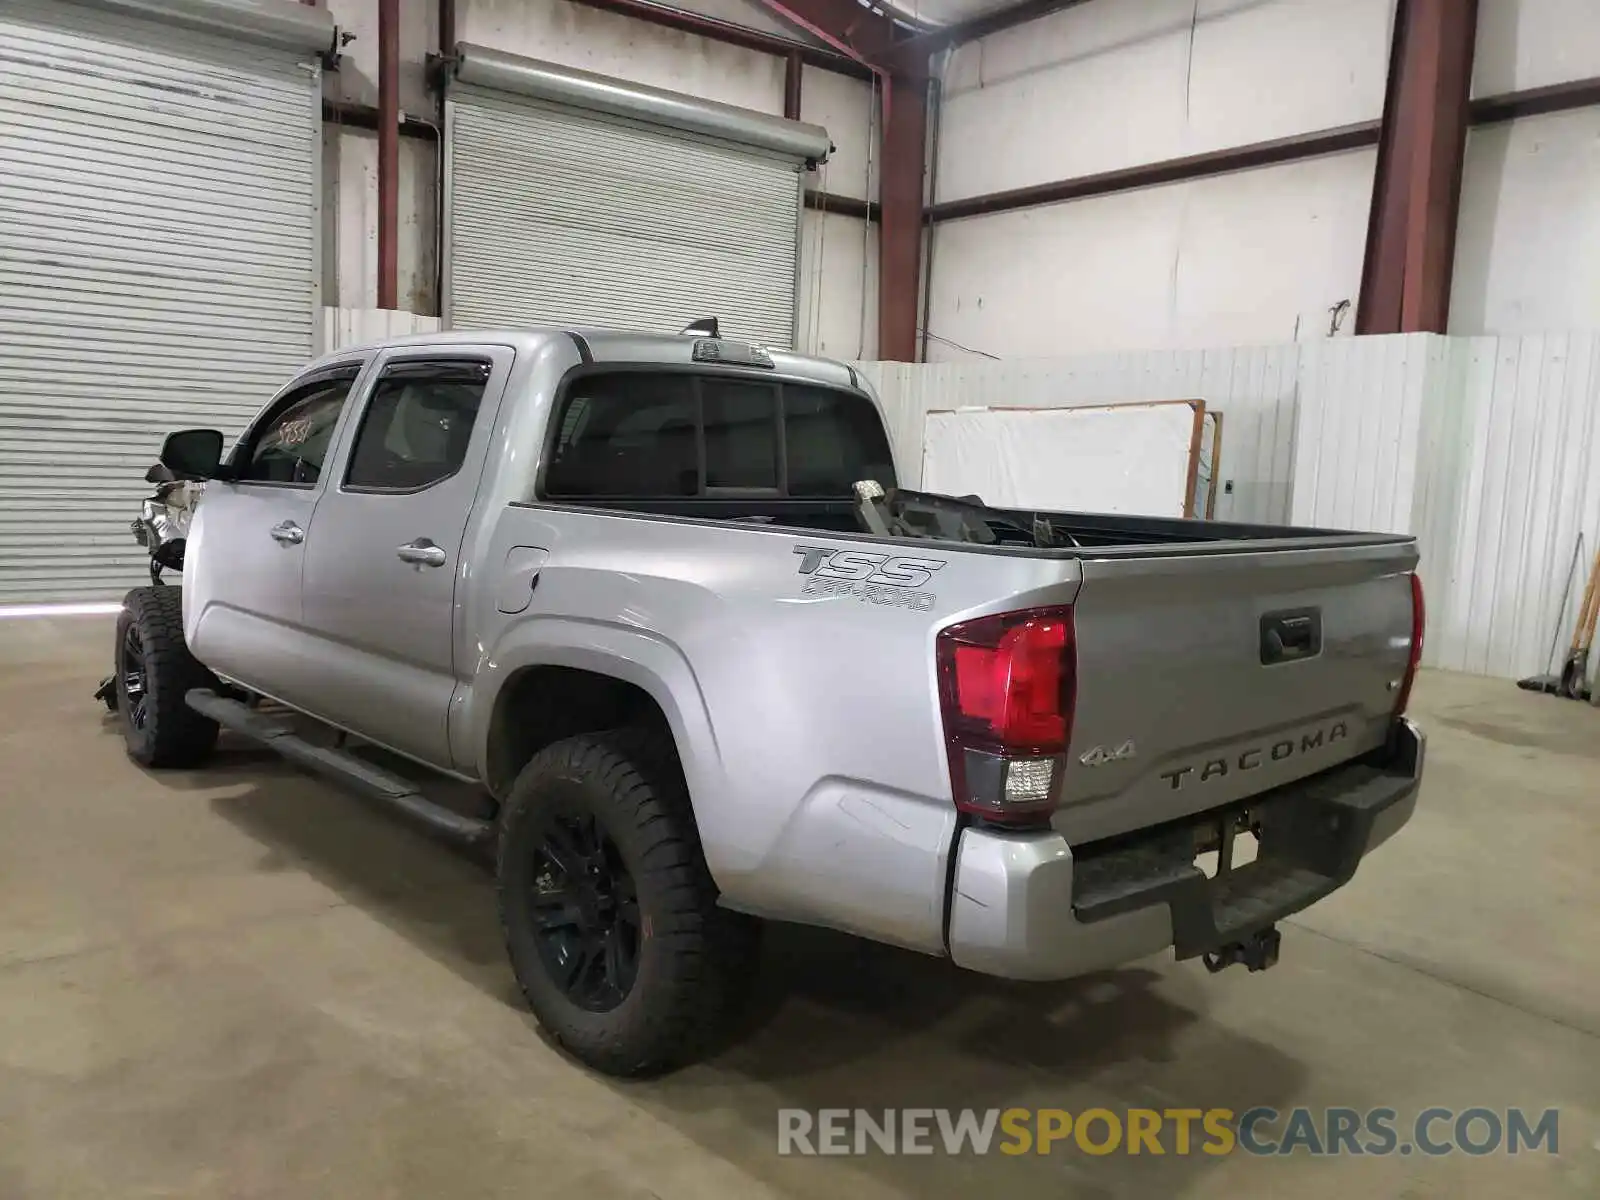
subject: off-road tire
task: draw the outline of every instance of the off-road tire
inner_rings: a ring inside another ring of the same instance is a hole
[[[114,659],[116,705],[128,753],[136,762],[151,768],[178,768],[198,766],[211,755],[219,735],[219,724],[191,710],[184,701],[189,689],[215,687],[217,680],[189,652],[183,635],[182,588],[175,586],[151,586],[129,591],[117,620]],[[130,703],[125,665],[130,632],[136,635],[143,658],[144,704]]]
[[[758,951],[760,922],[717,906],[717,890],[706,866],[681,770],[669,737],[658,731],[627,729],[570,738],[548,746],[533,757],[518,776],[502,809],[497,861],[497,891],[500,920],[515,976],[529,1005],[544,1030],[575,1058],[604,1074],[625,1077],[659,1074],[703,1057],[730,1026],[748,992]],[[630,874],[637,898],[640,934],[633,985],[618,1005],[603,1013],[584,1008],[568,996],[540,954],[533,899],[536,857],[550,819],[577,808],[594,817]]]

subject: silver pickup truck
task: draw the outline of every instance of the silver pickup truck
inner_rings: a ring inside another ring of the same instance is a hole
[[[494,847],[501,922],[515,977],[541,1023],[580,1060],[610,1074],[657,1072],[704,1054],[751,976],[761,917],[828,926],[1012,979],[1060,979],[1162,952],[1260,970],[1278,957],[1276,922],[1345,884],[1363,856],[1409,820],[1422,768],[1423,738],[1404,714],[1421,647],[1423,611],[1410,538],[1178,520],[1004,510],[899,488],[877,400],[850,366],[741,344],[705,322],[680,336],[548,330],[439,334],[338,351],[310,365],[274,398],[226,454],[221,432],[191,429],[168,436],[161,459],[179,477],[206,481],[184,553],[182,586],[131,591],[117,623],[115,697],[132,758],[149,767],[196,767],[228,727],[408,813],[441,834]],[[478,810],[429,794],[440,775],[479,785]]]

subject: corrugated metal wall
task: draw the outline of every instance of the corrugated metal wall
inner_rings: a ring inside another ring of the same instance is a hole
[[[1456,452],[1437,455],[1430,472],[1460,495],[1442,622],[1431,649],[1435,664],[1490,675],[1516,676],[1544,670],[1560,611],[1565,608],[1559,640],[1564,649],[1579,602],[1585,573],[1600,543],[1600,439],[1596,428],[1600,399],[1600,338],[1593,333],[1502,338],[1452,339],[1453,368],[1460,381],[1461,416],[1467,434]],[[1580,531],[1584,536],[1584,560],[1572,585],[1563,592],[1564,578]]]
[[[969,405],[1074,406],[1120,400],[1197,397],[1226,414],[1220,478],[1234,484],[1218,498],[1218,518],[1417,534],[1421,546],[1429,625],[1424,661],[1429,665],[1512,679],[1545,669],[1559,615],[1562,650],[1570,637],[1586,571],[1600,539],[1600,334],[1576,333],[1505,338],[1416,335],[1338,339],[1282,346],[953,364],[857,363],[883,398],[905,483],[918,485],[926,411]],[[1584,533],[1584,560],[1572,585],[1563,587],[1578,533]]]
[[[70,4],[31,0],[0,7],[0,604],[111,600],[148,579],[146,558],[127,528],[148,488],[142,479],[169,429],[210,425],[233,433],[312,350],[315,304],[320,65],[312,52]]]
[[[1076,407],[1118,401],[1200,398],[1225,415],[1219,479],[1232,482],[1233,491],[1219,493],[1216,514],[1219,519],[1280,523],[1289,520],[1295,401],[1300,346],[1292,345],[1081,356],[1068,358],[938,364],[856,363],[878,390],[888,413],[896,458],[908,486],[919,484],[924,420],[928,410],[962,405]]]
[[[1600,540],[1600,444],[1595,425],[1600,404],[1600,336],[1589,333],[1501,337],[1446,338],[1427,335],[1361,339],[1305,347],[1300,398],[1301,437],[1296,448],[1293,520],[1305,523],[1417,533],[1422,546],[1429,624],[1424,661],[1430,665],[1511,679],[1545,669],[1560,616],[1560,646],[1568,641],[1588,564]],[[1571,586],[1562,588],[1579,532],[1584,533],[1585,557]]]

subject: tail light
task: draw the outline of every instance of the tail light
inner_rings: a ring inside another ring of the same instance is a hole
[[[1071,734],[1076,690],[1076,662],[1073,611],[1068,607],[1025,610],[979,618],[950,627],[938,634],[936,655],[942,713],[955,805],[962,810],[1000,823],[1032,824],[1050,811]]]
[[[1412,602],[1411,635],[1408,661],[1399,689],[1394,712],[1396,718],[1402,717],[1406,711],[1415,678],[1420,665],[1425,631],[1425,609],[1423,587],[1419,576],[1414,573],[1410,576]]]

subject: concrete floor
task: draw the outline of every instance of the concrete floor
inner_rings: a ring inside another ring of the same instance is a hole
[[[716,1062],[655,1083],[623,1085],[583,1073],[547,1046],[514,996],[483,870],[356,800],[245,750],[200,773],[151,775],[134,768],[90,693],[110,653],[107,621],[0,621],[0,1199],[149,1196],[378,1198],[576,1195],[586,1200],[947,1197],[1337,1197],[1600,1196],[1600,710],[1461,675],[1425,675],[1413,706],[1432,733],[1428,782],[1413,825],[1364,866],[1353,885],[1286,927],[1281,965],[1258,977],[1160,962],[1065,985],[1014,987],[964,975],[938,962],[810,931],[781,929],[771,939],[754,1031]],[[974,1107],[1389,1106],[1410,1117],[1429,1105],[1562,1108],[1559,1156],[1298,1158],[1140,1156],[790,1158],[775,1154],[779,1107]]]

